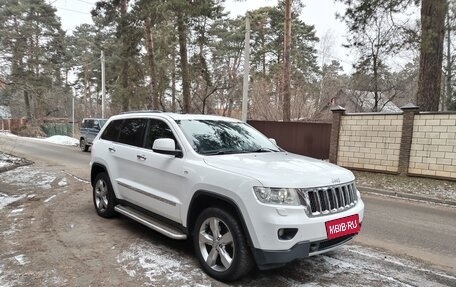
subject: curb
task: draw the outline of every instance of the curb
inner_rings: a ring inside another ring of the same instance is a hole
[[[428,197],[414,194],[397,192],[379,189],[373,188],[368,187],[358,186],[359,191],[363,193],[379,194],[388,196],[401,198],[410,199],[434,203],[447,205],[454,206],[456,207],[456,201],[448,200],[433,198]]]

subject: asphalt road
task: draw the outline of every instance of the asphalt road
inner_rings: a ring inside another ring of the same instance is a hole
[[[411,256],[421,261],[427,262],[456,275],[456,208],[449,207],[392,198],[381,197],[370,195],[364,195],[363,199],[366,205],[366,212],[361,234],[354,241],[360,244],[387,250],[397,254]],[[90,153],[83,153],[76,147],[68,147],[38,141],[12,137],[6,137],[0,134],[0,150],[9,153],[26,158],[33,161],[42,161],[55,166],[62,170],[82,178],[88,178],[89,173],[88,166],[90,158]]]

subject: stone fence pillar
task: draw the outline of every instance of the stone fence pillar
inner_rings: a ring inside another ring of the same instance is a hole
[[[414,120],[415,114],[419,113],[419,107],[413,104],[408,104],[400,108],[403,110],[403,121],[401,143],[400,147],[399,160],[399,165],[398,170],[400,175],[407,175],[409,167],[410,155],[411,147],[412,143]]]
[[[345,113],[345,109],[340,106],[336,106],[331,108],[332,114],[333,112],[332,119],[331,135],[330,142],[330,146],[329,161],[332,163],[337,164],[338,151],[339,147],[339,138],[340,128],[342,117]]]

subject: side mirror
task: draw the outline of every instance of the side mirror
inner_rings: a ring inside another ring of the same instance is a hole
[[[275,139],[273,138],[269,138],[269,141],[275,145],[276,147],[277,145],[277,143]]]
[[[176,150],[175,143],[176,142],[172,139],[168,138],[163,138],[159,139],[156,139],[153,144],[152,150],[157,153],[171,155],[178,157],[182,157],[182,151],[180,150]]]

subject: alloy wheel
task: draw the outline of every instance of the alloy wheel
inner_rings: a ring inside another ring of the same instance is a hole
[[[100,212],[104,212],[108,207],[108,188],[106,183],[103,179],[99,179],[96,184],[95,189],[95,203],[97,208]]]
[[[235,249],[233,237],[231,232],[226,223],[224,223],[221,219],[214,217],[210,217],[205,220],[201,226],[199,233],[199,248],[202,256],[207,265],[212,269],[219,272],[226,271],[232,265]]]

